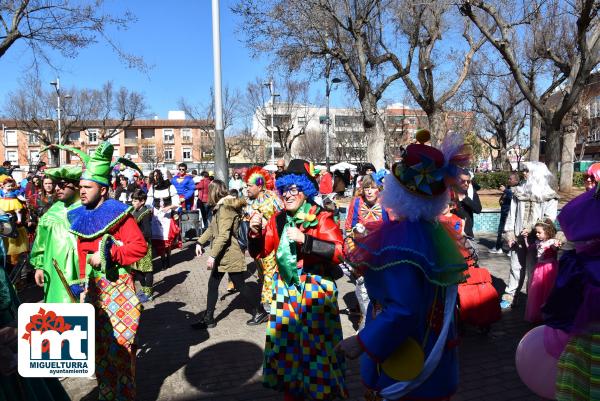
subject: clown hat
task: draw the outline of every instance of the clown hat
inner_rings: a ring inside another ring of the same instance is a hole
[[[288,186],[295,185],[304,193],[307,198],[311,199],[318,194],[318,185],[313,174],[314,169],[312,167],[311,163],[301,159],[292,159],[287,168],[276,181],[276,187],[280,192]]]
[[[50,168],[45,170],[45,176],[52,178],[54,180],[61,180],[79,183],[82,173],[82,166],[65,165],[60,167],[54,168]]]
[[[81,159],[84,164],[83,171],[81,175],[81,180],[87,180],[95,182],[103,186],[110,186],[111,173],[116,165],[120,163],[130,167],[142,173],[139,167],[131,161],[120,156],[116,161],[112,162],[112,158],[114,150],[114,146],[105,140],[96,149],[93,155],[89,155],[79,149],[74,148],[63,145],[50,145],[52,146],[69,151],[76,154]],[[42,151],[49,149],[45,148]]]

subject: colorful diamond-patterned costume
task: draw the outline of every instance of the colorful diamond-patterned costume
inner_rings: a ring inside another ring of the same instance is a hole
[[[263,385],[283,391],[287,394],[313,400],[330,400],[347,397],[344,375],[345,362],[334,350],[335,345],[343,338],[337,302],[337,288],[332,277],[332,269],[340,260],[342,252],[342,234],[331,213],[316,211],[316,216],[310,214],[315,211],[313,207],[310,212],[305,214],[308,224],[299,226],[307,238],[302,246],[291,242],[289,247],[295,247],[297,262],[297,283],[288,283],[282,275],[281,265],[275,276],[275,288],[267,330],[263,369]],[[262,235],[249,234],[249,253],[256,258],[263,257],[278,251],[280,242],[287,241],[284,229],[290,220],[284,211],[271,218]]]
[[[134,218],[130,213],[131,207],[114,200],[106,200],[98,208],[89,210],[82,206],[69,212],[68,217],[71,224],[71,232],[77,236],[80,276],[89,278],[89,288],[86,300],[94,304],[96,311],[96,374],[98,380],[101,400],[135,400],[135,355],[134,344],[142,306],[136,295],[129,265],[138,261],[146,254],[147,244]],[[103,261],[101,269],[92,268],[87,261],[91,255],[100,249]]]
[[[128,266],[139,260],[146,254],[147,244],[135,220],[130,213],[131,207],[114,200],[106,200],[98,208],[89,210],[82,206],[69,212],[68,217],[71,224],[71,232],[77,236],[80,276],[89,278],[89,289],[86,299],[96,307],[96,375],[98,380],[101,400],[135,400],[135,359],[134,342],[142,307],[135,293],[133,282]],[[103,263],[100,269],[92,268],[86,260],[99,249],[102,254]]]

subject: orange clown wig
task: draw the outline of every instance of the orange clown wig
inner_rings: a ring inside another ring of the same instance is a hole
[[[274,186],[273,179],[268,171],[258,166],[255,166],[247,170],[244,180],[247,184],[251,184],[261,186],[265,189],[269,190],[273,190]]]

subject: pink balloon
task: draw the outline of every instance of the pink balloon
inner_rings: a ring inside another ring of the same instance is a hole
[[[554,399],[555,395],[555,385],[558,360],[548,353],[544,345],[544,330],[546,326],[542,325],[534,328],[524,335],[517,348],[515,359],[518,374],[523,382],[531,391],[544,398],[550,399]]]

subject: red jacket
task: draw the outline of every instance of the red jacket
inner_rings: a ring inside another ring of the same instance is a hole
[[[202,178],[195,186],[196,190],[198,190],[198,199],[203,203],[207,203],[208,201],[208,187],[211,181],[207,178]]]
[[[321,275],[329,275],[326,269],[341,263],[343,252],[343,237],[340,229],[333,219],[333,213],[322,211],[317,216],[318,224],[314,227],[307,228],[299,227],[306,237],[305,243],[301,245],[297,244],[298,269],[304,267],[305,271],[310,267],[316,268],[309,270],[313,273]],[[279,247],[280,235],[285,224],[285,211],[281,211],[270,219],[262,235],[249,234],[249,254],[255,258],[264,258]]]
[[[329,194],[333,192],[333,184],[332,177],[330,173],[326,172],[321,176],[319,184],[319,192],[322,194]]]

